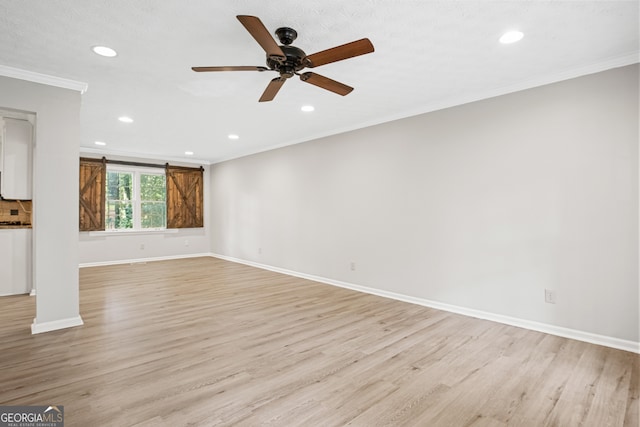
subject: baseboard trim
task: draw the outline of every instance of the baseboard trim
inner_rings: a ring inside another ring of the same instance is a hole
[[[167,256],[155,257],[128,259],[99,262],[79,263],[79,268],[95,267],[104,266],[116,265],[129,264],[135,264],[158,261],[162,261],[180,259],[194,258],[201,257],[209,257],[212,255],[209,253],[199,253],[195,254],[186,254]]]
[[[224,260],[275,272],[344,288],[405,302],[454,313],[476,318],[523,328],[562,337],[640,354],[640,343],[563,327],[478,310],[400,294],[322,277],[280,268],[219,254],[211,253],[209,256]]]
[[[84,324],[82,318],[79,316],[75,317],[53,321],[40,323],[37,322],[37,318],[35,318],[31,326],[31,334],[37,334],[62,329],[79,326],[81,326]]]

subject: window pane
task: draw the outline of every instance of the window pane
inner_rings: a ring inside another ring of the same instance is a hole
[[[158,202],[141,202],[141,228],[162,228],[166,227],[166,205],[164,201]]]
[[[107,188],[105,212],[106,225],[106,229],[129,229],[133,228],[133,217],[132,188],[133,174],[126,172],[119,172],[107,171]]]
[[[106,200],[106,229],[116,230],[119,229],[129,229],[133,228],[133,209],[131,201],[118,201]]]
[[[140,174],[140,185],[141,201],[165,201],[166,195],[166,183],[164,175],[152,174]]]
[[[122,172],[111,172],[107,171],[107,200],[126,200],[130,201],[132,198],[132,173]]]
[[[141,228],[162,228],[166,227],[166,181],[164,175],[156,174],[140,174],[141,214]]]

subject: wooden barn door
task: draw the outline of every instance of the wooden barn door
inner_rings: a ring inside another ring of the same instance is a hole
[[[189,168],[174,166],[166,164],[167,211],[167,228],[194,228],[203,227],[203,168]]]
[[[79,227],[80,231],[96,231],[105,229],[105,194],[106,164],[104,159],[94,159],[80,158],[80,195]]]

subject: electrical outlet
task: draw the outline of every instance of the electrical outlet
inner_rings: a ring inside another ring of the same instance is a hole
[[[350,264],[350,269],[351,271],[355,271],[356,269],[356,263],[352,261]]]
[[[185,240],[184,242],[184,246],[187,247],[189,246],[189,240]]]
[[[553,290],[545,289],[545,303],[554,304],[556,303],[556,292]]]
[[[258,249],[258,254],[262,255],[260,254],[262,254],[262,249],[260,246]]]
[[[141,243],[140,246],[140,250],[144,250],[145,248],[145,247],[144,243]]]

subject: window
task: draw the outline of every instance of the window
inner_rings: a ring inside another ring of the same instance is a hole
[[[81,157],[79,167],[79,231],[165,230],[164,229],[204,228],[204,209],[203,198],[204,190],[203,167],[195,168],[165,164],[161,165],[122,161]]]
[[[105,230],[125,230],[162,229],[166,228],[166,180],[164,170],[136,168],[118,166],[107,166],[106,179]]]

